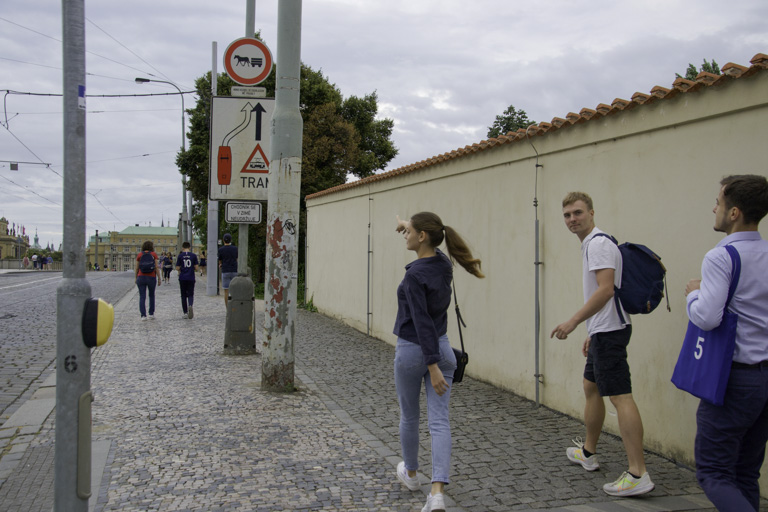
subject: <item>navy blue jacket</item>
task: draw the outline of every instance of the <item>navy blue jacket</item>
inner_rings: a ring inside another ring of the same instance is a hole
[[[398,310],[393,333],[403,339],[420,345],[426,365],[438,362],[442,359],[439,348],[438,338],[447,333],[447,312],[451,298],[452,264],[446,255],[438,249],[436,256],[418,259],[407,265],[405,275],[397,290]]]
[[[229,245],[225,245],[218,248],[218,258],[221,263],[221,273],[230,273],[237,272],[237,263],[238,253],[237,246]]]

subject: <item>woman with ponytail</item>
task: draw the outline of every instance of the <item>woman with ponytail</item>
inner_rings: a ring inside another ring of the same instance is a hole
[[[449,226],[445,226],[435,213],[423,212],[412,216],[410,221],[402,221],[398,216],[396,231],[403,232],[407,249],[415,252],[418,258],[406,266],[406,273],[397,290],[398,308],[394,334],[398,336],[395,359],[395,382],[401,413],[399,429],[403,459],[397,468],[397,477],[409,490],[417,491],[420,487],[417,471],[418,467],[420,394],[422,383],[426,389],[428,424],[432,441],[432,488],[422,512],[445,511],[443,491],[449,480],[451,449],[451,436],[448,412],[450,393],[456,361],[447,336],[447,311],[450,304],[454,260],[475,277],[482,278],[481,261],[473,257],[467,245],[458,233]],[[446,244],[448,257],[438,248],[444,240]]]

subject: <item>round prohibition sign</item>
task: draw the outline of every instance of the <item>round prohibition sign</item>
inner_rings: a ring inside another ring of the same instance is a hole
[[[267,78],[272,69],[273,59],[269,48],[261,41],[254,38],[245,37],[233,41],[227,48],[224,55],[224,67],[231,78],[240,85],[257,85]]]

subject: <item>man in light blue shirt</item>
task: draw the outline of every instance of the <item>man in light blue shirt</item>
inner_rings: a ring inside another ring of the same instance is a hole
[[[732,366],[723,405],[717,406],[701,400],[697,413],[697,431],[695,446],[698,482],[719,511],[746,511],[759,509],[759,477],[768,437],[768,241],[763,240],[758,230],[758,224],[768,212],[768,181],[764,176],[741,175],[725,177],[722,181],[715,208],[715,231],[726,233],[726,237],[707,253],[702,264],[702,278],[689,281],[686,289],[688,318],[701,329],[711,330],[720,324],[731,280],[731,259],[724,245],[731,245],[738,251],[741,261],[741,275],[728,309],[739,316]]]

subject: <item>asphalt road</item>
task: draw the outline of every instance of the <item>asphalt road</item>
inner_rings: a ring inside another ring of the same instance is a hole
[[[0,274],[0,426],[34,393],[42,382],[55,370],[56,348],[56,308],[57,288],[62,279],[62,272],[34,272]],[[91,287],[92,296],[102,298],[111,303],[116,302],[134,285],[132,272],[88,272],[86,276]]]

